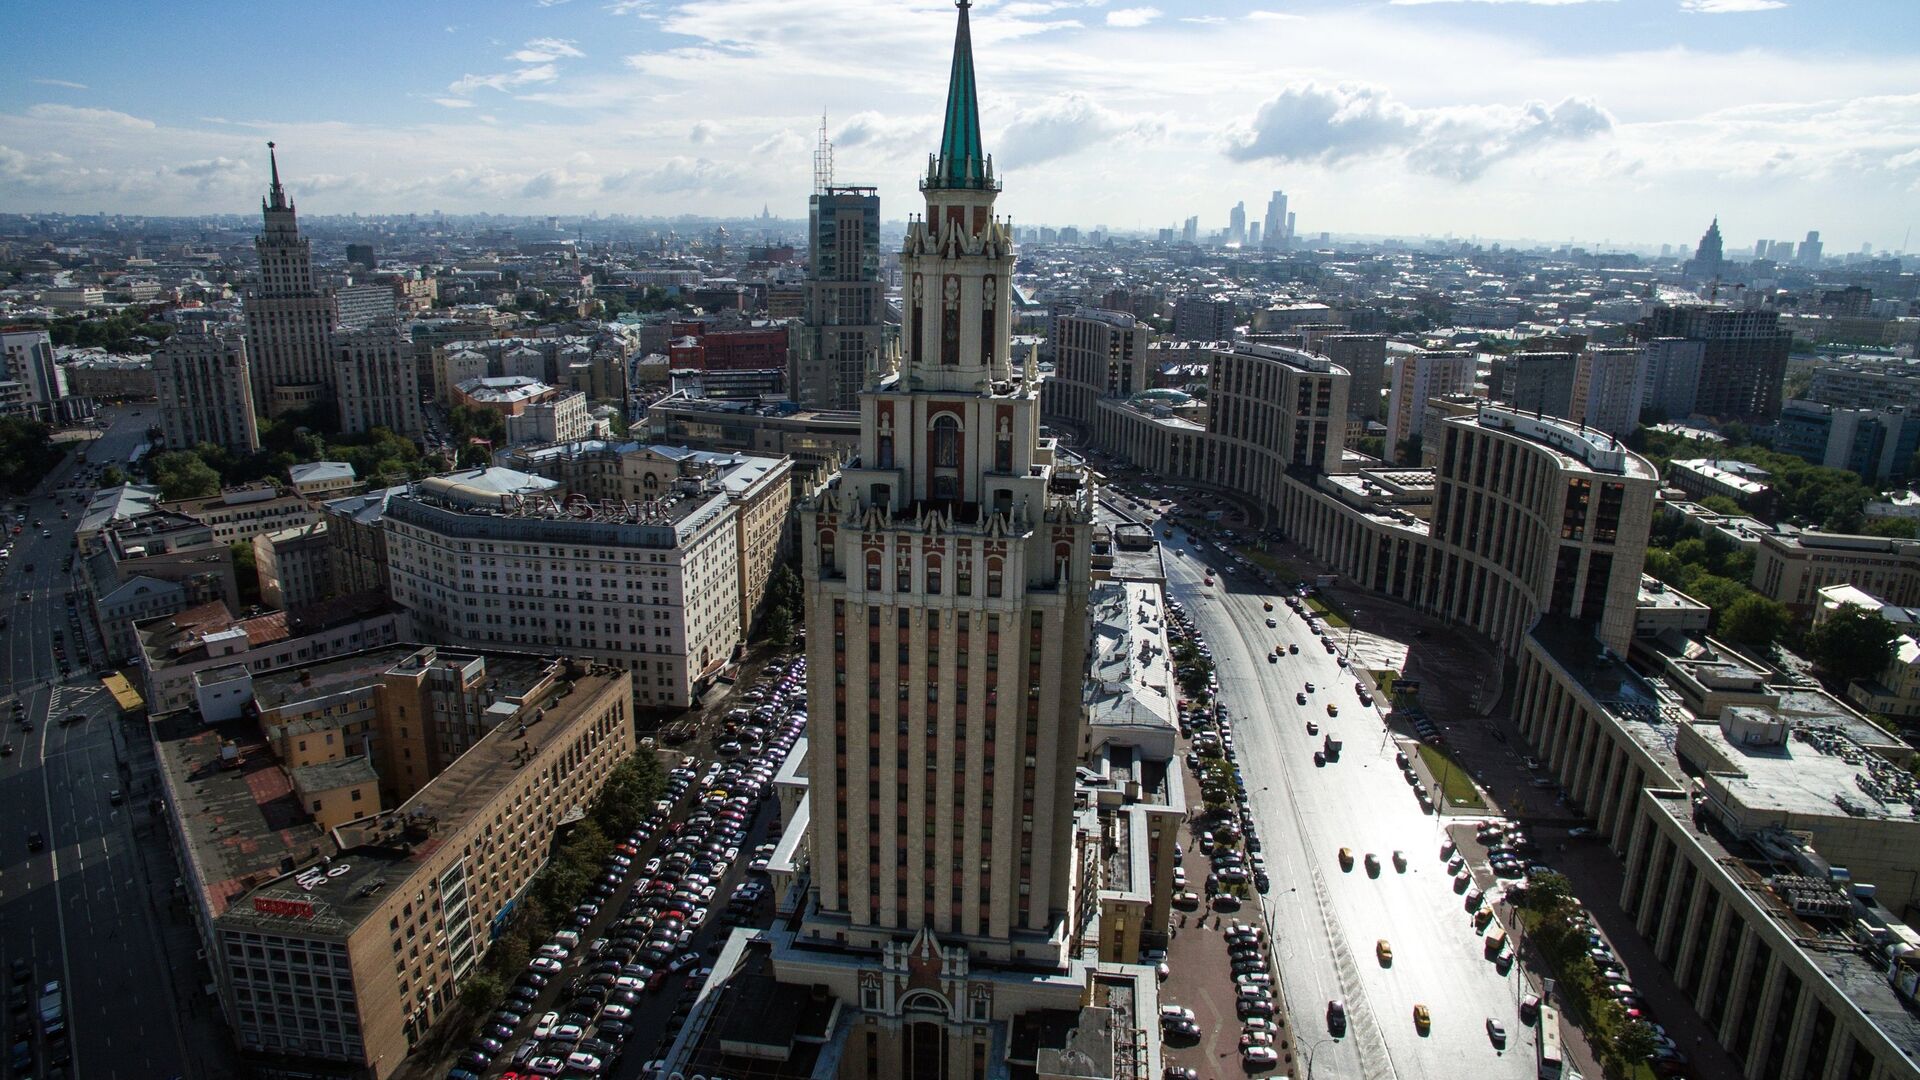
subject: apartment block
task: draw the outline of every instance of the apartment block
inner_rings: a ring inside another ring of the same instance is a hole
[[[594,503],[582,496],[561,501],[557,493],[502,494],[487,485],[488,475],[455,474],[426,480],[387,500],[383,519],[392,596],[411,610],[422,634],[450,644],[474,647],[531,647],[581,655],[632,670],[635,701],[642,707],[686,708],[732,658],[742,627],[736,516],[739,512],[717,477],[702,477],[642,501]]]
[[[186,516],[207,526],[211,531],[213,541],[221,544],[248,543],[261,534],[312,523],[318,515],[307,499],[268,480],[256,483],[224,489],[212,496],[159,503],[159,509]]]
[[[186,449],[204,441],[240,454],[250,454],[260,448],[247,345],[240,335],[216,333],[178,333],[170,336],[152,355],[153,377],[160,426],[169,447]]]
[[[1853,585],[1898,606],[1909,607],[1920,605],[1920,542],[1872,536],[1827,533],[1814,530],[1787,532],[1775,530],[1760,535],[1751,586],[1768,597],[1787,605],[1797,615],[1809,615],[1817,608],[1819,590],[1834,585]]]
[[[425,430],[415,346],[406,329],[394,323],[386,323],[336,331],[332,339],[333,359],[331,372],[342,433],[359,434],[381,427],[403,436],[419,435]]]
[[[1396,354],[1388,397],[1385,441],[1388,455],[1399,460],[1402,445],[1425,434],[1427,402],[1430,398],[1473,394],[1478,362],[1469,350],[1423,350]]]
[[[331,546],[327,533],[327,523],[323,520],[254,536],[251,542],[262,603],[289,612],[303,612],[337,595],[331,573]]]
[[[587,441],[517,449],[500,458],[514,469],[553,480],[569,491],[592,501],[643,502],[666,492],[680,491],[716,482],[736,509],[735,517],[742,640],[749,636],[775,569],[792,550],[787,521],[792,502],[791,462],[783,458],[694,450],[679,446]]]
[[[164,795],[196,926],[202,934],[221,1010],[250,1074],[272,1077],[355,1076],[385,1080],[457,1004],[460,987],[486,952],[495,920],[509,912],[536,872],[552,832],[567,812],[590,804],[612,769],[635,749],[627,673],[586,661],[400,646],[249,679],[256,715],[206,724],[183,717],[154,727]],[[415,753],[409,781],[394,762]],[[444,760],[430,759],[424,749],[443,745]]]
[[[380,595],[362,594],[314,607],[298,618],[279,610],[245,618],[236,617],[223,601],[210,601],[135,625],[141,686],[150,717],[164,716],[197,705],[196,679],[203,670],[240,666],[257,675],[413,639],[410,616]]]
[[[1126,399],[1153,388],[1148,365],[1147,346],[1151,337],[1151,328],[1138,323],[1132,315],[1089,308],[1079,308],[1059,316],[1054,322],[1053,336],[1054,372],[1042,385],[1042,413],[1048,420],[1082,427],[1091,421],[1097,402],[1104,398]]]

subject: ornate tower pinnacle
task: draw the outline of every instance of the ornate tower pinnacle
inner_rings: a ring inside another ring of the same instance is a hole
[[[999,184],[993,179],[991,158],[984,153],[975,80],[968,13],[971,0],[956,0],[958,16],[943,134],[939,154],[930,160],[928,174],[922,184],[923,190],[936,188],[997,190]]]
[[[263,210],[293,210],[292,204],[287,200],[278,172],[277,157],[275,151],[276,143],[270,140],[267,144],[270,153],[271,183],[269,198],[263,201]]]

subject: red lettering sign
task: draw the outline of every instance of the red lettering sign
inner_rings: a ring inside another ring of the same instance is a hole
[[[253,902],[254,909],[259,912],[273,915],[311,919],[316,915],[312,904],[302,901],[254,897]]]

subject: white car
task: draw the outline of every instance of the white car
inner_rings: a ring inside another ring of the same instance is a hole
[[[585,1033],[582,1026],[575,1024],[562,1024],[555,1028],[552,1035],[553,1039],[571,1042],[577,1042],[584,1037]]]
[[[603,1063],[599,1057],[585,1052],[575,1052],[568,1055],[566,1061],[568,1068],[591,1074],[598,1074],[601,1070]]]
[[[1244,1063],[1249,1066],[1270,1066],[1278,1063],[1279,1056],[1276,1050],[1270,1046],[1260,1045],[1250,1045],[1242,1049],[1241,1054]]]
[[[547,1012],[537,1019],[534,1026],[533,1035],[536,1039],[544,1039],[550,1037],[555,1027],[559,1025],[560,1017],[559,1012]]]
[[[538,957],[551,959],[557,961],[566,959],[570,953],[566,947],[552,943],[541,945],[537,952]]]
[[[563,965],[557,960],[542,956],[533,958],[527,965],[528,970],[547,975],[558,974],[562,969]]]
[[[617,1020],[624,1021],[630,1019],[632,1014],[630,1009],[626,1006],[617,1002],[606,1004],[601,1010],[600,1015],[602,1020]]]

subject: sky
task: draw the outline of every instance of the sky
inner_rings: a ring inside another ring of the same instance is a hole
[[[971,18],[987,147],[1005,184],[998,207],[1017,223],[1157,230],[1197,214],[1203,232],[1223,228],[1236,201],[1259,221],[1271,190],[1287,190],[1301,234],[1434,235],[1606,245],[1693,243],[1717,214],[1730,252],[1820,229],[1828,252],[1917,248],[1908,234],[1920,216],[1920,2],[1888,0],[976,0]],[[821,116],[835,144],[836,181],[877,186],[889,219],[920,209],[915,183],[937,143],[956,18],[951,0],[478,0],[400,4],[344,0],[309,4],[16,0],[9,13],[10,63],[0,78],[0,210],[182,214],[254,212],[267,179],[266,140],[279,143],[283,179],[303,213],[710,214],[804,216]]]

